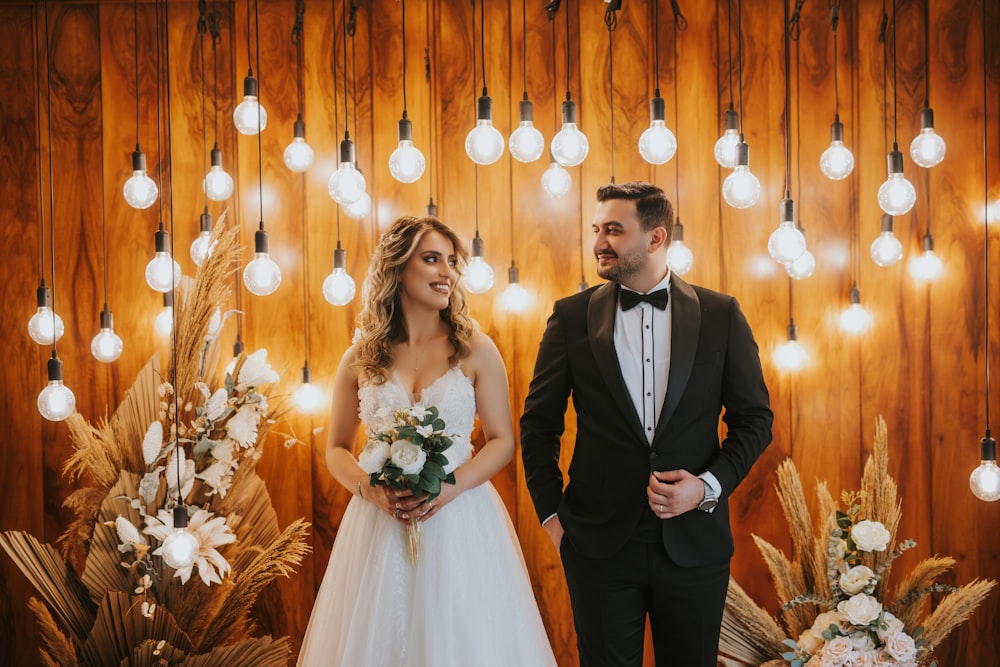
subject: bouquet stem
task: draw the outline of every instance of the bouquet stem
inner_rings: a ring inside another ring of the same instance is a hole
[[[416,518],[411,518],[406,528],[407,536],[407,552],[409,560],[412,564],[416,564],[418,555],[420,542],[420,524]]]

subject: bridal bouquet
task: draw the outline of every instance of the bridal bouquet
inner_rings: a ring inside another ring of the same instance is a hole
[[[440,495],[442,482],[455,483],[454,473],[445,471],[448,461],[444,453],[452,444],[452,439],[445,432],[446,424],[439,416],[438,407],[425,407],[417,405],[406,409],[380,410],[373,425],[369,429],[367,442],[358,457],[359,465],[369,474],[371,486],[386,486],[394,490],[410,489],[417,496],[425,495],[428,501]],[[408,555],[411,562],[416,562],[419,546],[419,522],[412,517],[407,530]]]
[[[842,493],[843,510],[839,509],[823,483],[816,484],[821,521],[814,527],[795,465],[786,459],[778,468],[778,495],[791,532],[793,551],[790,558],[759,536],[753,536],[768,567],[778,598],[783,603],[781,623],[758,605],[731,578],[722,629],[719,660],[728,667],[749,665],[768,667],[933,667],[933,650],[956,627],[967,619],[997,583],[991,580],[977,580],[958,588],[936,582],[956,563],[952,558],[934,556],[921,561],[896,587],[891,597],[888,585],[891,566],[898,556],[917,545],[912,539],[893,545],[902,510],[895,482],[888,473],[887,436],[883,419],[878,420],[874,450],[864,469],[861,490]],[[931,614],[923,616],[928,593],[946,593]]]

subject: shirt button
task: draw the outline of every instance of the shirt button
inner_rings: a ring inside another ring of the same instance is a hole
[[[647,397],[651,396],[651,392],[647,392],[646,395]]]
[[[646,363],[650,363],[651,360],[648,357],[645,361]]]
[[[647,430],[648,431],[652,431],[652,427],[647,427],[646,431]]]
[[[647,330],[651,328],[650,327],[648,324],[645,326],[645,330],[646,328]]]

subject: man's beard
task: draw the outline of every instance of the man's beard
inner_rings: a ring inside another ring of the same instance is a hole
[[[603,279],[615,282],[620,284],[637,275],[641,271],[643,258],[642,254],[636,251],[629,251],[617,256],[617,263],[613,265],[602,267],[599,265],[597,269],[598,276]]]

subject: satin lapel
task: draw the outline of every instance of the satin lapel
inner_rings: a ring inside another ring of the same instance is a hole
[[[627,416],[626,421],[635,436],[646,442],[639,419],[623,379],[614,344],[614,328],[619,290],[617,283],[609,282],[595,290],[589,301],[587,317],[590,346],[597,365],[614,400],[622,414]]]
[[[701,319],[700,302],[697,295],[690,285],[674,275],[671,278],[671,291],[670,298],[672,321],[670,364],[667,390],[656,429],[655,438],[661,436],[677,407],[686,388],[692,369],[699,336]]]

